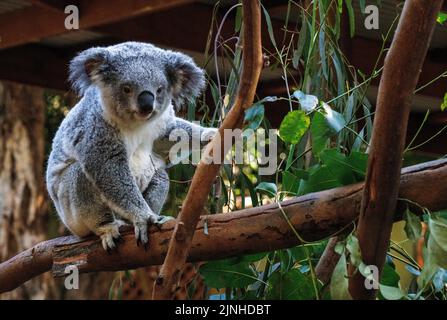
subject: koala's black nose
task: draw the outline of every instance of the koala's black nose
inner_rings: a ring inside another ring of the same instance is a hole
[[[144,91],[140,93],[137,99],[139,110],[145,113],[149,113],[153,111],[154,101],[154,96],[151,92],[147,91]]]

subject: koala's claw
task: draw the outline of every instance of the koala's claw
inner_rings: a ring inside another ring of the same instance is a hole
[[[167,222],[167,221],[174,220],[175,218],[171,216],[163,216],[159,215],[161,216],[157,216],[157,220],[152,224],[160,230],[163,224]]]
[[[100,227],[97,231],[101,239],[102,247],[109,253],[116,249],[116,243],[122,242],[122,238],[119,232],[119,225],[115,223],[111,223]]]
[[[147,221],[142,220],[142,221],[135,222],[134,225],[135,235],[136,243],[138,247],[142,244],[146,246],[148,242],[147,227]]]

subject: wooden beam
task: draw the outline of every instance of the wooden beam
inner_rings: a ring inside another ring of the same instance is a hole
[[[199,52],[204,52],[206,46],[213,15],[213,7],[205,4],[197,3],[191,3],[191,4],[180,7],[175,10],[167,10],[154,13],[149,16],[143,16],[115,23],[92,28],[93,31],[105,34],[128,41],[129,40],[149,42],[156,44]],[[222,29],[221,36],[228,39],[234,35],[235,16],[235,12],[228,16]],[[263,18],[261,25],[261,35],[264,48],[274,52],[265,21]],[[284,22],[280,20],[272,19],[272,25],[277,43],[283,40],[284,34],[283,30]],[[223,11],[217,11],[217,23],[220,23],[224,13]],[[169,21],[169,28],[166,27],[166,21]],[[214,25],[214,34],[216,31],[216,25]],[[183,17],[189,17],[185,20]]]
[[[63,12],[65,8],[65,6],[70,4],[73,5],[79,5],[79,1],[77,0],[26,0],[29,2],[33,5],[37,7],[45,9],[59,12]]]
[[[0,22],[0,49],[16,46],[31,42],[38,41],[43,38],[69,32],[65,27],[65,13],[47,9],[42,7],[38,8],[32,6],[24,9],[1,15]],[[193,0],[129,0],[125,1],[119,0],[84,0],[79,2],[80,24],[80,29],[86,29],[105,24],[111,23],[156,11],[191,2]]]

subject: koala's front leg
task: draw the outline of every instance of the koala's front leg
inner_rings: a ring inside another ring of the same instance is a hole
[[[105,134],[100,137],[97,136],[90,140],[89,145],[78,146],[78,156],[81,167],[88,179],[95,187],[99,192],[102,199],[111,210],[123,218],[133,223],[135,230],[135,236],[138,243],[142,242],[145,246],[148,241],[147,231],[148,223],[155,224],[159,223],[159,217],[148,205],[143,197],[132,176],[129,166],[126,150],[122,142],[116,139],[111,139],[110,135]]]
[[[147,188],[143,192],[143,196],[146,201],[148,205],[156,214],[160,214],[162,208],[166,200],[168,194],[169,188],[169,177],[167,173],[164,169],[159,169],[155,171],[155,172]]]
[[[181,129],[186,131],[191,139],[200,139],[200,143],[203,145],[210,141],[214,136],[217,133],[218,129],[216,128],[203,127],[203,126],[196,124],[180,118],[176,117],[175,119],[175,123],[173,127],[171,127],[171,131],[175,129]]]

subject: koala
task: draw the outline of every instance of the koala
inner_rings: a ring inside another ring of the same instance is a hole
[[[162,49],[146,43],[128,42],[107,47],[94,47],[80,53],[70,62],[69,79],[74,89],[82,98],[70,111],[61,124],[54,138],[48,162],[46,181],[49,194],[64,225],[75,235],[83,237],[93,233],[100,237],[105,251],[113,250],[120,239],[119,226],[125,223],[133,224],[137,245],[144,244],[145,250],[148,242],[147,229],[149,224],[160,225],[169,218],[159,215],[168,193],[169,179],[166,170],[166,161],[154,151],[154,145],[167,140],[173,130],[184,129],[191,138],[193,130],[208,139],[215,134],[216,129],[203,127],[176,117],[174,107],[179,108],[185,100],[197,98],[205,86],[204,72],[185,54]]]

